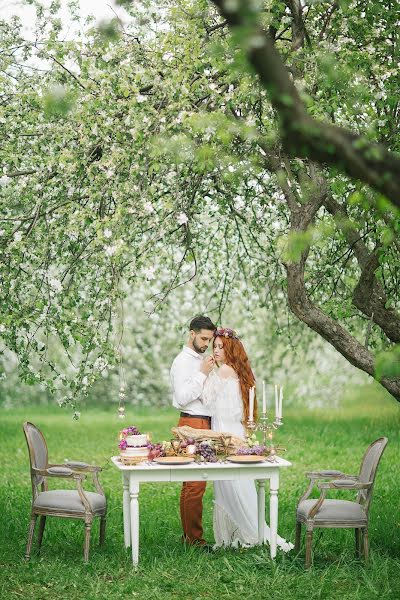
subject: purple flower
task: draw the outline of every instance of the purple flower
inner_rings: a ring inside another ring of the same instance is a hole
[[[238,448],[237,453],[237,455],[250,455],[263,456],[266,452],[266,447],[262,445],[255,445],[257,446],[249,447],[242,447]]]
[[[122,439],[119,443],[119,447],[121,450],[125,450],[127,446],[127,443],[125,439]]]

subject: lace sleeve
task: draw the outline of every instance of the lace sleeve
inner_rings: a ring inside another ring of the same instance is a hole
[[[202,396],[204,405],[214,414],[215,412],[217,395],[218,393],[218,387],[216,379],[217,377],[215,372],[213,370],[207,378],[204,384]]]
[[[240,422],[243,417],[243,404],[240,391],[240,387],[237,379],[229,378],[225,379],[220,377],[213,371],[205,382],[203,390],[203,399],[204,403],[210,410],[214,416],[219,416],[231,421]]]

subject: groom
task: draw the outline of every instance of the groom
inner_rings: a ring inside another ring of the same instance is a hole
[[[196,316],[191,322],[189,328],[189,337],[187,343],[174,360],[170,371],[170,375],[173,397],[173,406],[181,411],[178,426],[188,426],[198,429],[211,429],[211,417],[209,412],[203,404],[202,393],[204,383],[214,366],[214,360],[212,356],[203,357],[217,328],[207,316]],[[202,501],[206,486],[206,482],[201,481],[197,482],[183,482],[180,499],[180,509],[183,532],[183,539],[189,544],[208,547],[203,537],[202,518]]]

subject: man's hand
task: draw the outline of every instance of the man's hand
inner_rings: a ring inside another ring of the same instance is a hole
[[[207,376],[208,376],[213,369],[215,361],[214,360],[213,356],[209,356],[203,360],[201,365],[200,368],[200,372],[201,372]]]

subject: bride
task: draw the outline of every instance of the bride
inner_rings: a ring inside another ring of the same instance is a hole
[[[212,415],[211,430],[229,432],[239,437],[246,438],[246,433],[243,424],[247,422],[249,414],[249,389],[255,385],[255,379],[245,350],[234,330],[218,328],[214,333],[213,352],[216,363],[219,367],[218,372],[212,372],[206,381],[203,392],[204,403],[211,408]],[[216,546],[248,547],[258,544],[257,501],[257,494],[254,482],[250,480],[214,481],[214,503],[213,524]],[[287,542],[278,536],[278,546],[286,552],[293,548],[293,544]],[[265,542],[270,540],[270,528],[264,524]]]

